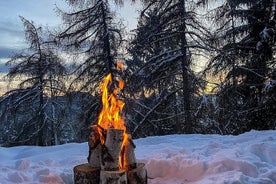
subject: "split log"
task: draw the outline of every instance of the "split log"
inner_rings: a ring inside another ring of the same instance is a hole
[[[99,134],[100,128],[99,130],[98,125],[92,125],[91,127],[91,131],[90,133],[88,142],[89,148],[95,148],[100,142],[100,132]]]
[[[103,145],[101,158],[102,162],[101,165],[101,169],[107,171],[118,171],[119,169],[119,160],[121,149],[122,142],[123,138],[123,130],[115,129],[109,129],[107,132],[106,140],[105,145]]]
[[[136,168],[137,166],[137,164],[134,150],[136,147],[136,145],[134,143],[130,134],[127,134],[123,143],[123,147],[121,152],[122,164],[123,168],[127,170],[131,170]]]
[[[102,170],[100,173],[100,184],[127,184],[127,175],[125,171],[124,170],[116,171],[106,171]]]
[[[74,184],[98,184],[100,181],[100,168],[94,168],[89,165],[91,164],[81,164],[83,165],[78,165],[74,167],[73,172],[74,170]]]
[[[138,168],[130,170],[127,172],[128,184],[147,184],[147,172],[145,166],[145,164],[143,163],[139,163],[138,162],[137,167]]]
[[[101,136],[99,131],[101,131],[98,125],[92,125],[91,127],[91,131],[88,142],[89,148],[89,154],[87,159],[88,159],[89,164],[93,167],[99,167],[101,166],[100,162],[101,150],[102,149],[101,144]]]
[[[96,148],[89,150],[89,154],[88,161],[91,167],[100,168],[101,166],[101,161],[100,163],[101,155],[102,148],[101,144],[98,144]]]

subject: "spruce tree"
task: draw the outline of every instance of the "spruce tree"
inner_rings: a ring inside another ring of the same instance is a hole
[[[273,65],[271,65],[275,59],[273,56],[273,48],[275,44],[274,32],[275,28],[275,1],[271,0],[251,1],[241,1],[227,0],[215,10],[216,14],[213,21],[217,22],[218,27],[216,31],[217,39],[218,54],[210,60],[207,70],[211,71],[215,74],[222,74],[224,79],[220,86],[218,94],[220,106],[220,115],[217,120],[222,123],[224,128],[224,133],[240,133],[252,129],[269,129],[271,126],[269,122],[276,116],[271,115],[271,111],[275,111],[275,107],[265,105],[266,96],[264,92],[265,83],[272,80],[271,73],[273,70]]]
[[[147,95],[151,95],[153,101],[151,106],[146,110],[146,115],[142,117],[138,125],[134,125],[134,131],[137,131],[140,126],[144,126],[146,121],[148,125],[152,125],[159,129],[171,129],[172,123],[174,127],[171,132],[178,133],[190,133],[194,131],[192,127],[195,123],[192,119],[194,95],[197,91],[196,86],[199,80],[195,75],[191,68],[191,64],[194,57],[198,50],[209,50],[205,40],[209,36],[207,31],[197,19],[195,11],[196,4],[193,3],[189,4],[182,0],[176,1],[171,0],[167,1],[159,0],[161,1],[150,1],[146,3],[145,8],[141,13],[136,32],[136,36],[132,42],[130,52],[134,60],[129,61],[129,65],[135,70],[131,80],[140,85],[141,90],[147,89]],[[145,114],[141,112],[138,114]]]

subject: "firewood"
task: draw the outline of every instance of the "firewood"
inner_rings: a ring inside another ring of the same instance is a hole
[[[130,134],[127,134],[126,140],[124,141],[124,145],[121,152],[122,164],[123,168],[127,170],[135,169],[137,166],[135,154],[134,150],[136,147],[134,143]]]
[[[89,152],[88,161],[91,167],[100,168],[101,166],[101,157],[102,145],[100,144],[98,144],[96,148],[92,149],[89,150]]]
[[[89,147],[90,148],[92,149],[97,147],[97,146],[100,142],[100,137],[98,125],[92,125],[91,127],[91,131],[89,137],[88,143]]]
[[[74,167],[73,172],[74,170],[74,184],[98,184],[100,181],[100,168],[95,168],[90,166],[90,164],[81,164],[83,165],[78,165]]]
[[[145,164],[143,163],[138,163],[136,169],[128,170],[127,174],[128,184],[147,184],[147,172],[145,166]]]
[[[125,171],[124,170],[116,171],[106,171],[102,170],[100,173],[100,184],[127,184],[127,175]]]
[[[92,167],[99,167],[101,166],[100,161],[101,149],[101,139],[99,130],[100,131],[101,131],[98,126],[99,125],[92,125],[91,127],[91,131],[88,142],[89,148],[89,154],[87,160],[88,158],[88,161]]]
[[[102,170],[109,171],[115,171],[119,170],[119,159],[123,137],[123,130],[115,129],[109,129],[107,132],[106,141],[104,146],[102,150],[102,156],[101,160],[102,160],[101,166]]]

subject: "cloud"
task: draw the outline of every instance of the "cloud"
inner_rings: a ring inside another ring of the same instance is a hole
[[[19,16],[22,16],[28,20],[33,21],[34,21],[35,25],[40,26],[56,26],[61,23],[61,17],[59,17],[55,11],[56,6],[66,9],[65,2],[61,0],[39,0],[39,2],[36,0],[29,0],[25,1],[11,0],[5,1],[1,0],[0,3],[0,15],[2,20],[5,19],[12,19],[12,21],[15,21],[22,25]]]
[[[23,27],[20,22],[4,20],[0,20],[0,33],[1,37],[0,42],[0,72],[7,72],[8,68],[5,66],[5,62],[11,57],[15,54],[21,52],[22,48],[26,48],[26,44],[24,34]]]
[[[0,49],[7,48],[20,48],[24,47],[25,44],[25,40],[23,26],[18,22],[19,23],[9,21],[7,20],[1,20],[0,23],[0,33],[1,37],[0,42]],[[1,58],[1,54],[0,56]]]
[[[27,20],[34,21],[35,26],[57,26],[61,22],[61,18],[57,16],[55,12],[54,13],[55,4],[62,6],[65,3],[60,3],[60,0],[41,0],[38,4],[37,0],[20,1],[14,0],[5,1],[1,0],[0,3],[0,48],[1,50],[0,57],[6,57],[9,50],[26,48],[26,44],[24,32],[24,28],[23,24],[18,16],[24,16]]]
[[[13,48],[9,48],[1,47],[0,45],[0,59],[3,58],[9,58],[13,56],[14,54],[22,52],[21,51],[21,49]]]
[[[0,63],[0,73],[4,73],[5,74],[9,72],[9,68],[6,66],[4,65],[6,64]]]
[[[19,24],[15,24],[10,22],[6,20],[7,21],[0,20],[0,31],[3,32],[9,33],[11,35],[23,35],[21,34],[25,32],[23,32],[23,27],[18,25]]]
[[[9,69],[6,65],[6,62],[10,59],[6,58],[0,58],[0,73],[6,73],[10,70]]]

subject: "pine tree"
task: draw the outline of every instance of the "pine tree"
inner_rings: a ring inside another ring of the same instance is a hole
[[[251,1],[241,1],[227,0],[215,10],[216,14],[214,21],[218,23],[218,28],[216,32],[218,47],[218,53],[209,63],[207,70],[211,70],[215,74],[220,74],[224,75],[224,81],[220,86],[220,90],[218,94],[221,108],[219,122],[224,123],[225,133],[240,133],[252,129],[267,129],[271,126],[267,123],[270,122],[266,112],[273,110],[267,109],[266,105],[262,104],[265,97],[264,92],[265,81],[271,79],[270,74],[273,60],[273,54],[272,47],[275,46],[274,32],[275,28],[275,11],[272,10],[275,8],[275,1],[271,0]],[[276,117],[268,116],[272,119]]]
[[[130,51],[133,59],[129,64],[135,71],[131,79],[136,85],[140,83],[140,89],[148,89],[147,93],[150,94],[156,98],[148,109],[146,114],[134,129],[135,132],[146,121],[150,124],[154,124],[158,128],[163,127],[156,124],[154,118],[159,120],[162,125],[172,121],[177,122],[173,130],[178,133],[190,133],[193,131],[192,126],[192,113],[192,103],[196,89],[193,83],[197,83],[198,79],[191,69],[191,64],[194,54],[201,49],[208,49],[205,40],[208,36],[208,32],[197,19],[195,11],[191,4],[185,4],[185,1],[164,1],[149,1],[145,7],[141,14],[136,32],[136,36],[132,43]],[[189,7],[189,11],[185,10]],[[157,115],[153,116],[154,112]],[[164,130],[167,126],[165,124]],[[162,119],[167,121],[162,121]]]

